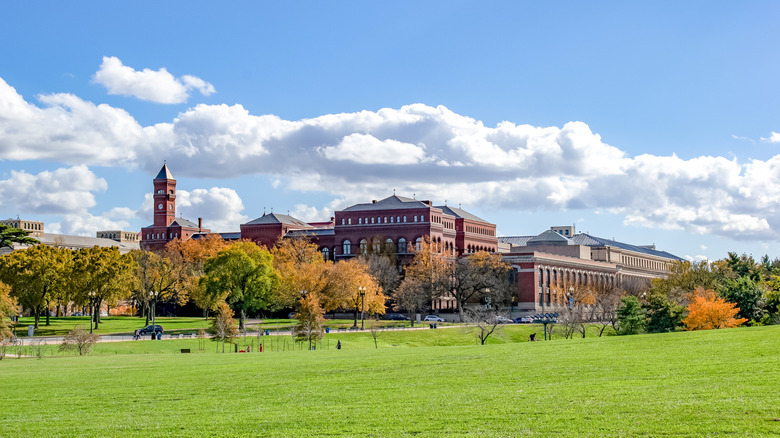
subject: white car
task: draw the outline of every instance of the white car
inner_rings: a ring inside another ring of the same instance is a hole
[[[427,315],[424,319],[424,321],[429,322],[444,322],[446,321],[442,318],[436,315]]]
[[[495,321],[500,324],[508,324],[513,323],[513,320],[503,316],[496,316]]]

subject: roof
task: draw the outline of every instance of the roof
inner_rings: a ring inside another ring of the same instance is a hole
[[[375,202],[370,203],[356,204],[341,211],[376,211],[385,210],[426,208],[426,209],[430,208],[430,205],[418,200],[408,198],[395,195],[391,196]]]
[[[257,225],[280,224],[285,224],[297,226],[302,227],[310,228],[311,226],[307,223],[291,216],[282,214],[274,213],[264,214],[264,215],[245,224],[246,225]]]
[[[219,235],[221,239],[226,240],[241,240],[241,232],[220,232],[216,233],[204,232],[200,232],[192,234],[191,238],[195,240],[205,239],[210,235],[214,234]]]
[[[120,242],[110,239],[93,237],[58,234],[44,233],[43,236],[36,238],[40,243],[52,246],[60,246],[74,249],[83,248],[90,248],[95,246],[104,247],[118,247],[122,253],[135,249],[140,249],[139,242]]]
[[[583,233],[572,236],[572,241],[576,244],[594,247],[603,246],[610,246],[645,254],[677,260],[683,260],[682,258],[667,252],[654,249],[644,246],[634,245],[609,239],[602,238]]]
[[[160,170],[155,178],[156,179],[174,179],[166,164],[164,164]]]
[[[442,206],[437,206],[435,207],[441,209],[444,213],[452,215],[456,217],[480,222],[489,223],[489,222],[483,219],[465,211],[459,208],[452,207],[446,205]]]
[[[293,230],[286,233],[286,236],[292,237],[293,236],[312,236],[314,237],[330,235],[335,235],[335,230],[331,228],[327,229],[319,228],[321,229],[301,230]]]
[[[667,252],[654,249],[644,246],[634,245],[609,239],[601,238],[587,234],[581,233],[574,236],[569,239],[576,245],[582,245],[592,247],[610,246],[644,254],[676,260],[683,260],[682,258]],[[499,242],[509,243],[514,246],[528,246],[529,241],[539,236],[503,236],[498,238]],[[551,229],[547,232],[553,232]]]
[[[568,245],[572,245],[575,243],[573,241],[552,230],[548,230],[532,238],[527,241],[526,245],[530,246],[537,245],[559,245],[564,246]]]
[[[176,225],[178,225],[182,227],[199,228],[198,224],[196,224],[188,220],[181,217],[174,219],[169,226]]]

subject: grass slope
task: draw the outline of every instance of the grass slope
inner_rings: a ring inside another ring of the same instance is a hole
[[[401,348],[353,348],[261,354],[119,355],[0,361],[0,436],[379,436],[652,436],[769,436],[780,432],[780,326],[756,328],[472,346]],[[441,331],[429,330],[419,336],[442,336]]]

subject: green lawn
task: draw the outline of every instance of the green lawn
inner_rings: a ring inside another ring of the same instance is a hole
[[[0,436],[504,436],[772,436],[780,433],[780,326],[710,331],[514,343],[510,337],[524,335],[527,326],[490,345],[422,346],[415,348],[389,347],[401,338],[419,336],[418,344],[436,345],[435,339],[470,335],[451,329],[382,333],[385,343],[378,349],[368,348],[366,334],[340,334],[344,348],[243,354],[116,354],[38,359],[8,359],[0,361]],[[182,341],[140,341],[126,344],[163,345]]]

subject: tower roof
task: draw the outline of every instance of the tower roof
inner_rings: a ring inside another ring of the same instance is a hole
[[[164,164],[155,178],[156,180],[163,179],[174,179],[166,164]]]

